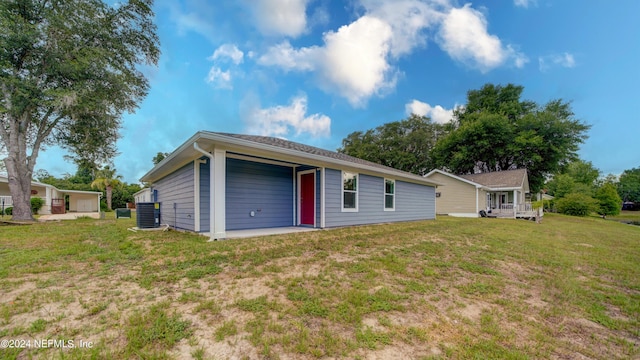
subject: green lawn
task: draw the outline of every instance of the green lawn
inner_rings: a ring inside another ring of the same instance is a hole
[[[31,340],[31,349],[0,349],[0,358],[193,358],[197,359],[276,358],[399,358],[430,359],[495,358],[518,359],[563,358],[624,359],[640,357],[640,227],[602,219],[547,215],[541,224],[522,220],[439,218],[435,221],[357,227],[298,234],[207,243],[205,237],[179,232],[131,232],[135,220],[80,220],[23,226],[0,226],[0,340]],[[45,348],[35,340],[73,341],[74,348],[61,349],[58,342]],[[80,348],[80,342],[93,344],[91,348]]]

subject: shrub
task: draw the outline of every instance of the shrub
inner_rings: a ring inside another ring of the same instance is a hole
[[[599,203],[599,208],[597,212],[604,217],[608,215],[617,215],[621,212],[622,200],[618,194],[616,187],[612,184],[606,183],[599,188],[596,192],[596,198]]]
[[[580,193],[572,193],[567,195],[563,198],[556,200],[556,208],[559,213],[576,216],[586,216],[593,212],[598,210],[599,206],[599,202],[590,196]]]
[[[5,215],[12,215],[12,207],[9,207],[5,209],[4,212]]]
[[[30,200],[31,207],[33,215],[34,214],[38,214],[39,210],[41,209],[45,202],[44,199],[43,199],[39,197],[32,197]]]

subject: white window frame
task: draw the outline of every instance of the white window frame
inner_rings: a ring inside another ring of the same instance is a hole
[[[342,189],[341,194],[341,212],[358,212],[359,204],[359,174],[354,172],[342,171],[341,174]],[[351,190],[345,190],[344,185],[345,173],[350,174],[355,176],[355,181],[356,187],[355,191]],[[345,208],[344,203],[344,196],[345,192],[355,193],[355,208]]]
[[[385,178],[383,184],[383,194],[384,192],[383,199],[383,207],[384,211],[395,211],[396,190],[396,181],[393,179],[389,179]],[[390,195],[393,196],[393,205],[391,208],[387,208],[386,203],[386,197]],[[386,190],[386,183],[388,182],[392,182],[393,184],[393,193],[387,193]]]

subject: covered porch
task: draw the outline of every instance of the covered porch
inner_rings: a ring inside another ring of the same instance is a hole
[[[487,192],[487,214],[497,217],[512,218],[535,218],[538,213],[533,207],[531,202],[526,193],[519,190],[504,190]]]

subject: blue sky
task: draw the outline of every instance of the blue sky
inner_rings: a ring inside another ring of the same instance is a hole
[[[442,123],[450,119],[451,109],[466,102],[466,92],[488,83],[501,84],[513,83],[524,86],[523,98],[542,104],[558,97],[571,102],[576,117],[593,126],[579,153],[584,160],[591,161],[605,175],[640,166],[640,20],[640,0],[601,1],[597,0],[496,0],[468,3],[451,0],[157,0],[154,6],[162,54],[157,68],[143,68],[151,83],[150,93],[135,114],[125,114],[118,147],[121,153],[113,162],[126,182],[135,182],[152,167],[152,158],[158,151],[170,152],[199,130],[270,135],[334,150],[350,132],[372,128],[387,122],[404,119],[413,111]],[[41,154],[36,167],[57,176],[75,172],[75,166],[62,160],[63,151],[52,147]]]

